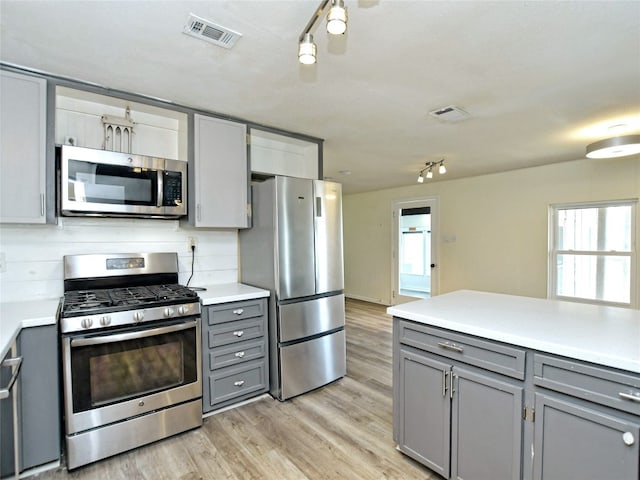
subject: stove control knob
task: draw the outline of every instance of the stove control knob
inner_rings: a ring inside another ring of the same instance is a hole
[[[92,326],[93,322],[94,321],[90,318],[83,318],[81,322],[81,326],[86,329],[90,328]]]
[[[172,310],[168,307],[164,309],[164,317],[169,318],[172,316]]]
[[[136,311],[133,316],[135,321],[138,322],[142,321],[144,318],[144,312],[142,311]]]
[[[188,312],[188,308],[184,306],[179,306],[178,309],[178,314],[183,315],[184,315]]]
[[[101,325],[107,327],[105,326],[109,326],[111,322],[111,318],[110,315],[106,315],[102,317],[101,316],[100,323]]]

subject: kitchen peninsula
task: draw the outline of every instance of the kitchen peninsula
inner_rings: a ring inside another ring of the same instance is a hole
[[[621,479],[639,478],[640,453],[640,311],[636,310],[464,290],[388,308],[388,313],[393,315],[394,438],[400,450],[447,478],[472,477],[516,479],[606,478]]]

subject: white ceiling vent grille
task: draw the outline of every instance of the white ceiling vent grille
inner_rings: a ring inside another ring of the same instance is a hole
[[[455,106],[452,105],[444,107],[428,112],[432,116],[443,122],[453,123],[461,121],[466,119],[471,116],[465,111]]]
[[[242,34],[231,30],[201,18],[191,13],[183,30],[183,33],[187,34],[214,44],[228,49],[233,47]]]

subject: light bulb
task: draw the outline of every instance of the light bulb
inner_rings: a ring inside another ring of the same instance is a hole
[[[347,12],[343,0],[332,0],[332,6],[327,15],[327,24],[326,28],[328,33],[335,35],[345,34],[347,26]]]
[[[441,163],[438,170],[439,174],[445,174],[447,170],[443,163]]]
[[[419,175],[419,176],[417,180],[418,183],[422,183],[424,182],[424,178],[422,174],[422,171]]]
[[[429,170],[427,172],[426,177],[429,178],[429,179],[433,177],[433,173],[431,168],[429,168]]]
[[[313,40],[312,34],[306,33],[301,41],[299,45],[299,49],[298,54],[300,63],[308,65],[316,63],[316,58],[317,48]]]

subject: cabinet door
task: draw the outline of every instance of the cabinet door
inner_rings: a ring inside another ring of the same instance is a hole
[[[24,470],[59,460],[61,452],[60,431],[60,400],[58,395],[59,385],[58,358],[58,342],[57,327],[52,325],[26,328],[21,331],[18,342],[23,358],[20,389],[21,393],[21,469]]]
[[[194,172],[190,173],[191,188],[195,188],[195,201],[190,206],[190,210],[195,208],[195,212],[190,212],[191,223],[198,227],[245,228],[249,226],[248,207],[248,191],[249,187],[246,136],[246,125],[196,114],[194,118]]]
[[[451,403],[447,386],[450,365],[401,349],[400,354],[399,396],[399,447],[401,451],[417,460],[444,477],[449,479],[450,467],[450,425]]]
[[[474,373],[458,367],[453,367],[452,437],[451,478],[487,480],[495,479],[512,480],[520,480],[521,472],[522,437],[523,431],[522,418],[523,388],[485,375]]]
[[[582,480],[630,480],[639,478],[639,461],[640,423],[627,421],[610,414],[542,394],[536,394],[535,405],[536,414],[534,440],[534,480],[563,480],[576,478]]]
[[[45,207],[46,163],[46,80],[5,71],[0,71],[0,172],[0,222],[11,223],[46,223]]]

